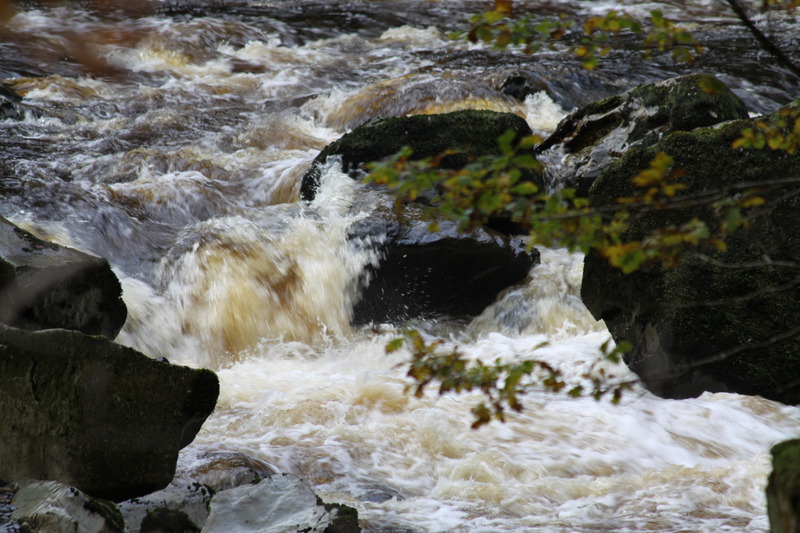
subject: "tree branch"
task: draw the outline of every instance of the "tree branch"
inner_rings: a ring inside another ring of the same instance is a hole
[[[759,42],[762,48],[774,56],[780,64],[792,72],[795,76],[800,77],[800,67],[796,64],[773,43],[771,39],[764,34],[749,18],[744,10],[737,0],[725,0],[740,20],[748,29]]]

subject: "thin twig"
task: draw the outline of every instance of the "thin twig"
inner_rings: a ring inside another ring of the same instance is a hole
[[[748,262],[724,262],[702,253],[697,253],[692,256],[704,262],[719,268],[742,270],[743,269],[772,267],[779,268],[785,268],[791,270],[800,269],[800,263],[794,261],[774,260],[767,255],[764,255],[761,260]]]
[[[648,374],[646,379],[672,379],[683,376],[691,371],[699,369],[699,368],[724,361],[742,352],[749,350],[757,350],[762,348],[766,348],[778,342],[789,339],[800,334],[800,325],[783,333],[774,335],[760,342],[750,343],[745,343],[730,349],[722,351],[708,357],[694,361],[688,364],[684,364],[672,371],[653,374]]]
[[[676,304],[660,304],[659,306],[663,308],[681,309],[699,307],[706,307],[747,302],[763,295],[776,293],[797,287],[800,283],[800,277],[797,277],[783,284],[770,287],[765,287],[741,296],[734,296],[710,300],[706,300]]]

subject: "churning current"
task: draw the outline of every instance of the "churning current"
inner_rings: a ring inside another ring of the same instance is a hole
[[[634,52],[618,51],[592,76],[556,48],[532,58],[450,40],[448,31],[464,27],[465,14],[487,8],[483,2],[429,1],[301,2],[167,3],[122,11],[91,10],[76,4],[21,7],[2,27],[0,71],[4,83],[25,97],[25,118],[2,121],[5,202],[0,214],[44,238],[107,258],[122,281],[130,318],[117,341],[175,363],[213,368],[221,379],[218,408],[180,459],[180,469],[187,472],[204,452],[237,451],[307,480],[322,498],[358,508],[362,530],[374,532],[765,532],[768,528],[764,490],[770,469],[769,446],[800,433],[800,410],[755,397],[716,393],[681,401],[659,399],[636,385],[619,404],[534,391],[524,398],[525,410],[477,430],[470,429],[474,394],[414,397],[405,392],[407,352],[384,353],[398,323],[358,329],[348,323],[360,273],[376,258],[347,246],[347,229],[359,215],[346,210],[358,186],[332,165],[314,203],[298,203],[299,179],[322,147],[373,117],[478,108],[523,114],[535,132],[549,133],[572,107],[643,83],[685,72],[667,60],[642,61]],[[527,285],[513,288],[469,324],[428,321],[413,325],[479,359],[534,357],[558,367],[570,382],[579,383],[600,372],[620,381],[634,378],[625,367],[601,360],[598,349],[610,336],[580,303],[581,256],[542,248],[542,264],[532,270]],[[791,88],[780,70],[756,73],[760,58],[738,50],[727,57],[711,50],[703,64],[732,87],[756,113],[787,101]],[[551,75],[563,93],[531,95],[523,103],[504,96],[498,87],[520,65]],[[708,20],[697,30],[735,41],[742,36],[729,16],[701,3],[661,6],[669,13]],[[542,13],[586,13],[621,6],[609,3],[554,2],[541,4]]]

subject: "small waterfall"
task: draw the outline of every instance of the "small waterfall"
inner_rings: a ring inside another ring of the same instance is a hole
[[[365,265],[376,260],[375,251],[350,245],[346,233],[356,214],[347,214],[356,182],[333,166],[324,174],[318,198],[307,208],[297,204],[280,204],[260,209],[257,214],[218,217],[193,225],[161,261],[157,275],[157,285],[174,312],[174,331],[193,340],[199,351],[193,359],[183,360],[193,365],[219,368],[238,360],[240,352],[252,349],[261,341],[300,342],[313,344],[326,338],[343,339],[351,335],[350,316],[359,278]],[[165,347],[153,346],[149,330],[158,327],[136,312],[144,305],[133,303],[130,323],[138,332],[125,328],[125,341],[135,347],[164,355],[175,342],[172,338]],[[126,293],[126,299],[137,297]]]

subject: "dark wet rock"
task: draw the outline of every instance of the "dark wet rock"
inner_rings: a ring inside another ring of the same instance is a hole
[[[165,508],[157,508],[147,514],[143,520],[139,529],[140,533],[199,533],[200,529],[183,511]]]
[[[116,505],[112,502],[91,497],[75,488],[63,483],[52,481],[26,481],[19,483],[11,504],[16,508],[10,517],[19,525],[21,531],[52,532],[78,531],[88,533],[121,533],[125,530],[122,516]]]
[[[160,525],[164,526],[166,521],[172,519],[177,524],[183,521],[183,517],[196,528],[202,528],[208,518],[210,503],[216,492],[212,487],[198,482],[175,483],[174,479],[167,488],[153,492],[149,494],[121,502],[119,506],[126,523],[126,528],[129,533],[137,533]]]
[[[326,504],[317,497],[305,482],[298,478],[287,474],[273,476],[254,485],[228,489],[217,494],[211,502],[211,512],[203,531],[207,533],[313,533],[359,533],[357,510],[340,504]]]
[[[16,483],[12,483],[0,488],[0,530],[4,533],[17,533],[22,530],[18,521],[12,519],[13,512],[16,508],[12,502],[15,495],[19,487]]]
[[[444,114],[397,117],[374,120],[355,129],[329,145],[316,157],[307,173],[303,176],[301,184],[301,195],[304,200],[312,200],[316,195],[322,171],[328,158],[335,155],[341,158],[342,170],[357,179],[365,175],[363,167],[365,163],[383,160],[397,153],[406,145],[413,149],[412,159],[423,159],[441,154],[447,150],[456,152],[443,158],[441,164],[443,168],[456,169],[464,167],[469,161],[484,155],[501,155],[496,139],[508,130],[516,131],[518,139],[531,134],[530,128],[524,119],[514,114],[489,111],[465,110]],[[539,176],[530,175],[528,179],[537,180]]]
[[[57,328],[77,330],[90,335],[104,335],[111,339],[115,338],[126,320],[127,310],[122,298],[122,289],[119,281],[106,260],[41,240],[0,217],[0,322],[19,328],[34,330]]]
[[[756,211],[749,227],[737,231],[727,238],[728,251],[702,250],[707,255],[685,254],[675,269],[649,266],[626,276],[594,252],[586,255],[581,298],[595,317],[604,320],[616,341],[630,341],[634,347],[625,360],[650,390],[660,396],[676,398],[696,396],[705,391],[728,391],[762,396],[790,404],[800,403],[800,283],[797,276],[800,263],[800,225],[796,222],[800,206],[798,185],[789,184],[762,192],[767,204]],[[686,171],[681,181],[687,188],[681,195],[708,193],[739,184],[800,177],[800,152],[730,148],[744,129],[754,127],[755,120],[742,120],[712,128],[673,133],[650,148],[634,149],[604,171],[591,188],[590,198],[595,206],[609,205],[633,192],[631,178],[646,168],[659,151],[673,156],[676,168]],[[714,226],[714,220],[698,206],[650,212],[636,217],[624,239],[640,239],[654,227],[678,226],[696,216]],[[764,119],[774,124],[780,116],[777,112]]]
[[[201,483],[217,492],[223,490],[243,485],[257,483],[261,480],[277,473],[273,467],[262,461],[237,452],[228,452],[219,451],[204,453],[193,461],[190,471],[176,473],[176,482],[179,478],[190,479],[194,483]]]
[[[49,479],[67,483],[93,496],[120,501],[165,488],[173,478],[179,450],[191,442],[214,407],[219,391],[218,379],[213,372],[157,362],[132,349],[115,344],[102,337],[91,337],[75,331],[55,330],[33,332],[0,325],[0,412],[3,418],[0,436],[0,480]]]
[[[0,84],[0,120],[10,119],[15,120],[20,120],[24,117],[24,113],[21,108],[22,97],[18,94],[4,85]]]
[[[479,229],[469,233],[459,233],[454,223],[441,219],[438,231],[429,231],[430,220],[425,216],[420,205],[406,205],[400,214],[387,205],[374,211],[372,215],[354,224],[350,231],[351,240],[361,246],[375,247],[380,255],[378,265],[368,269],[365,281],[354,309],[353,323],[359,324],[402,321],[411,318],[440,316],[463,317],[475,316],[494,301],[500,291],[523,280],[539,259],[537,250],[527,252],[523,243],[518,239],[510,239],[490,229]]]
[[[555,132],[536,149],[543,161],[552,163],[546,173],[546,179],[553,187],[576,187],[580,195],[585,196],[591,184],[607,165],[620,157],[630,148],[651,146],[668,133],[686,131],[727,121],[748,118],[747,110],[739,98],[713,76],[695,74],[639,86],[623,94],[610,97],[580,108],[560,122]]]
[[[523,102],[530,96],[539,93],[544,93],[564,110],[569,110],[584,106],[622,92],[625,88],[619,86],[619,80],[611,80],[601,81],[590,72],[579,66],[562,65],[556,70],[549,69],[545,72],[540,72],[527,68],[521,68],[514,71],[505,73],[498,81],[501,93]],[[544,70],[539,64],[534,67]]]
[[[771,448],[773,469],[770,475],[766,491],[768,512],[770,525],[770,533],[795,533],[800,531],[800,438],[779,443]]]

